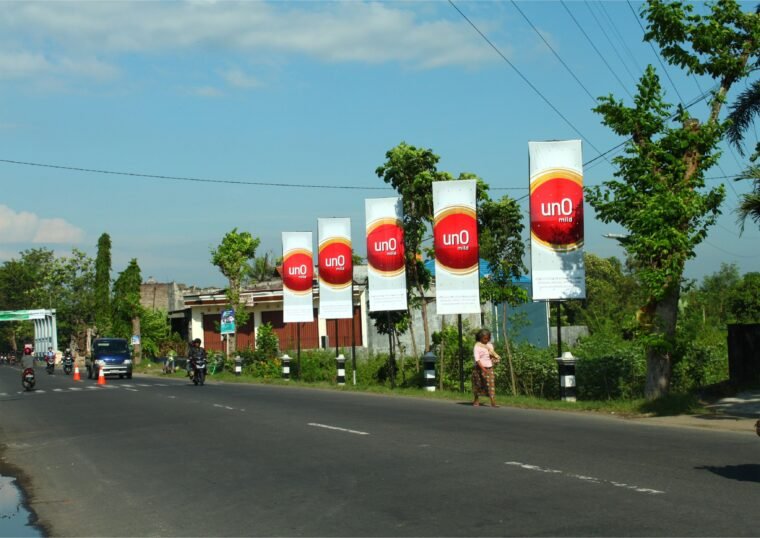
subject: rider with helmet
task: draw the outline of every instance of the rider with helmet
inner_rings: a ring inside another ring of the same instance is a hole
[[[189,378],[191,377],[197,361],[203,359],[205,362],[206,358],[206,353],[205,349],[201,346],[201,342],[200,338],[195,338],[192,342],[188,355],[187,370]]]

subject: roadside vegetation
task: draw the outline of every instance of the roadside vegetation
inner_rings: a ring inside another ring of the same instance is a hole
[[[684,278],[686,263],[699,263],[695,253],[724,208],[725,187],[706,183],[706,173],[719,161],[720,143],[727,136],[742,154],[742,134],[760,113],[758,84],[748,85],[750,75],[760,67],[760,12],[733,0],[718,1],[697,11],[688,3],[648,0],[641,8],[646,37],[671,69],[712,80],[712,88],[691,104],[668,103],[657,69],[649,65],[625,102],[611,95],[599,98],[595,111],[604,125],[624,139],[622,153],[612,158],[614,177],[585,190],[586,200],[602,222],[619,225],[626,233],[619,236],[625,259],[605,258],[585,253],[587,299],[565,302],[549,319],[587,327],[589,335],[564,350],[576,356],[577,403],[560,402],[555,349],[538,349],[506,339],[495,343],[503,359],[496,369],[498,401],[510,405],[593,410],[626,414],[698,412],[705,400],[728,392],[727,324],[760,322],[760,272],[740,273],[735,265],[725,265],[699,282]],[[376,329],[398,343],[398,334],[415,329],[408,314],[419,309],[423,322],[423,349],[400,350],[394,363],[384,354],[357,356],[355,388],[349,350],[345,350],[347,383],[341,390],[360,390],[468,399],[470,352],[475,327],[465,327],[465,372],[460,366],[458,330],[451,326],[431,334],[426,293],[433,278],[422,261],[433,254],[422,244],[433,222],[431,182],[475,178],[477,186],[480,255],[489,267],[491,277],[481,279],[481,297],[508,308],[528,299],[513,283],[526,273],[520,205],[508,196],[491,200],[487,182],[469,171],[457,175],[437,169],[441,158],[431,150],[402,142],[389,150],[375,174],[402,197],[409,311],[374,317]],[[76,249],[68,256],[58,256],[46,248],[26,250],[0,266],[0,310],[54,308],[57,312],[60,346],[84,352],[86,339],[99,335],[135,338],[136,371],[155,371],[167,356],[184,356],[188,344],[172,332],[165,312],[146,309],[139,304],[141,275],[136,258],[113,279],[109,236],[103,233],[98,241],[95,261]],[[258,326],[255,349],[239,349],[233,334],[230,347],[242,360],[243,375],[236,377],[231,357],[210,356],[212,364],[221,363],[213,379],[283,383],[281,359],[286,351],[291,357],[292,383],[335,388],[336,370],[333,351],[304,351],[298,361],[293,350],[281,350],[270,326]],[[236,309],[239,324],[247,314],[240,304],[245,286],[275,273],[268,255],[256,257],[259,238],[234,227],[211,252],[211,262],[228,280],[226,309]],[[736,230],[743,231],[748,219],[758,225],[758,165],[750,164],[745,175],[756,187],[734,210],[739,217]],[[0,351],[16,352],[34,333],[30,321],[0,324]],[[423,392],[421,356],[428,351],[436,353],[437,392]],[[742,84],[747,88],[733,105],[727,103],[730,90]],[[760,144],[749,161],[754,164],[760,156]],[[704,101],[700,116],[691,106]]]

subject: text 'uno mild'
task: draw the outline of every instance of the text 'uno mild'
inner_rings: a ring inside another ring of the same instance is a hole
[[[458,233],[444,234],[443,233],[442,240],[444,246],[456,246],[459,248],[456,250],[469,250],[470,236],[468,230],[463,230]]]
[[[288,275],[293,276],[307,276],[307,270],[308,272],[307,265],[303,264],[299,266],[292,266],[288,268]]]
[[[378,241],[374,242],[374,250],[377,252],[384,252],[388,255],[395,255],[397,252],[398,241],[394,238],[389,239],[384,241]]]
[[[540,203],[541,215],[547,217],[559,217],[558,222],[572,222],[573,218],[572,216],[574,209],[572,200],[569,198],[563,198],[560,202]]]
[[[345,270],[345,255],[339,255],[335,257],[329,257],[325,259],[325,267],[334,268],[338,270]]]

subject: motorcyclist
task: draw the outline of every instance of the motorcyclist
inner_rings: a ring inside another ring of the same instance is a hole
[[[22,369],[30,368],[34,368],[33,346],[30,344],[25,344],[24,346],[22,358]]]
[[[73,364],[73,359],[72,354],[70,348],[66,348],[64,354],[63,353],[62,364],[65,366],[69,366],[70,368]]]
[[[45,353],[44,358],[47,365],[50,371],[52,372],[54,368],[55,364],[55,354],[52,347],[49,347],[47,352]]]
[[[201,345],[201,341],[199,337],[193,340],[188,354],[187,371],[189,377],[192,377],[195,367],[197,360],[206,360],[206,353],[205,349]]]

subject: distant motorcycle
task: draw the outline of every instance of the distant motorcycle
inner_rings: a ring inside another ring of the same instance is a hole
[[[70,354],[66,354],[62,359],[62,363],[64,374],[70,375],[73,369],[74,360]]]
[[[207,362],[205,358],[199,358],[191,363],[191,369],[190,373],[192,380],[195,385],[204,385],[206,374]]]
[[[55,358],[56,357],[52,356],[50,357],[46,357],[45,362],[46,360],[46,371],[49,375],[53,375],[54,373],[55,362]]]
[[[22,384],[23,388],[27,391],[31,391],[34,387],[36,382],[34,369],[30,367],[23,369],[22,376]]]

